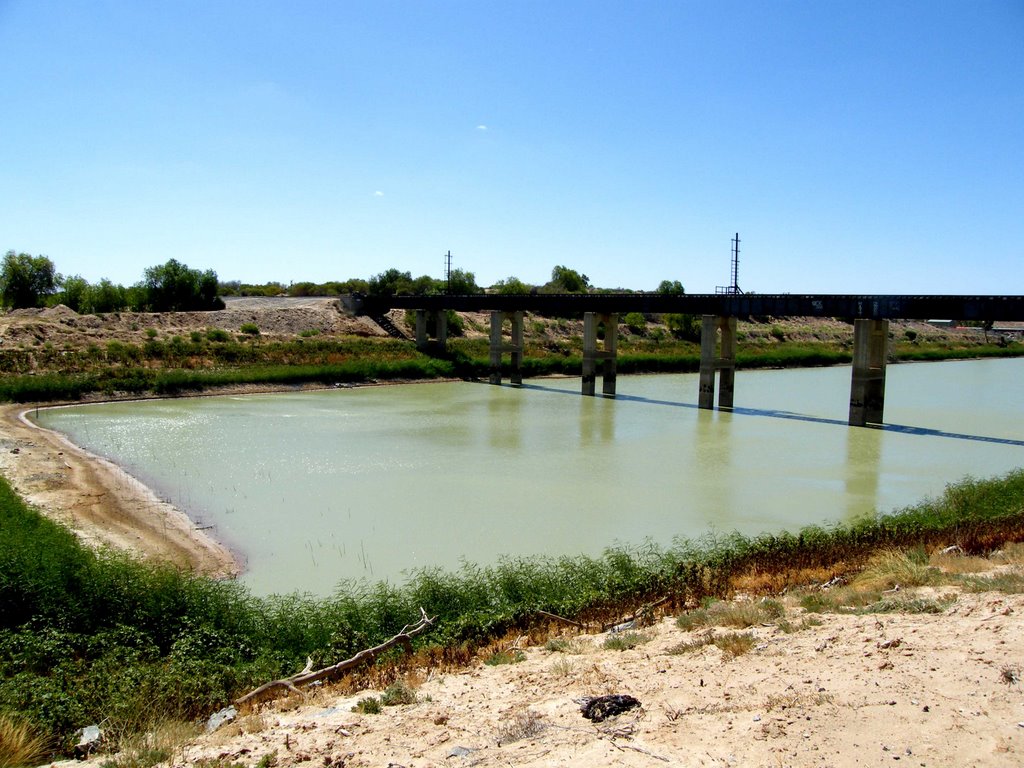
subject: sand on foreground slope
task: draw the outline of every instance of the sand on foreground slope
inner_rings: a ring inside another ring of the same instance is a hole
[[[679,629],[670,618],[641,631],[652,639],[628,651],[602,650],[603,635],[574,637],[566,653],[531,647],[521,663],[493,666],[479,664],[464,671],[412,679],[418,703],[383,708],[381,714],[358,714],[351,709],[360,698],[381,693],[366,691],[347,696],[321,690],[295,709],[296,697],[247,716],[185,746],[171,765],[255,764],[424,768],[428,766],[882,766],[1016,766],[1024,764],[1024,688],[1016,680],[1024,660],[1024,595],[962,594],[941,614],[822,615],[821,624],[786,633],[778,626],[757,626],[752,650],[731,658],[712,644],[682,655],[669,650],[700,635]],[[579,699],[606,694],[630,694],[643,706],[596,725],[581,716]],[[792,623],[800,623],[799,609],[789,609]]]

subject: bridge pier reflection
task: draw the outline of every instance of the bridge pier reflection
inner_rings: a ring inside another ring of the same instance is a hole
[[[616,390],[617,363],[616,359],[617,349],[618,315],[614,313],[605,313],[585,312],[584,317],[584,328],[582,374],[582,395],[595,396],[596,377],[598,360],[602,360],[602,394],[614,397]],[[603,323],[603,349],[598,348],[598,325]]]

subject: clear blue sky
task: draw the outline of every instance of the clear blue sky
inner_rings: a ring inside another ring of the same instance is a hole
[[[446,250],[484,286],[511,275],[542,284],[557,263],[579,269],[601,287],[652,289],[663,279],[679,279],[690,293],[729,283],[730,238],[741,234],[740,287],[760,292],[1024,293],[1024,0],[649,1],[467,0],[233,2],[226,0],[0,0],[0,249],[48,255],[61,273],[132,284],[146,268],[172,258],[244,282],[327,280],[371,276],[389,267],[442,277]]]

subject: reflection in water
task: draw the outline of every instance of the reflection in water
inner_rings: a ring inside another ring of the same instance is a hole
[[[487,387],[494,387],[497,391],[491,393],[487,399],[488,417],[486,421],[488,428],[489,441],[492,448],[503,450],[511,450],[518,451],[522,444],[522,429],[521,420],[522,402],[521,393],[515,390],[510,391],[506,388],[488,384]]]
[[[850,521],[878,510],[878,498],[881,457],[882,433],[877,429],[848,428],[846,439],[846,520]]]
[[[243,580],[257,592],[303,589],[327,595],[341,578],[401,578],[405,569],[438,566],[454,569],[462,558],[490,564],[503,555],[599,553],[613,543],[667,542],[675,535],[697,538],[710,529],[751,534],[832,522],[913,503],[967,474],[987,476],[1024,465],[1023,360],[891,367],[885,414],[892,424],[921,426],[870,430],[847,427],[849,368],[743,372],[742,405],[731,413],[696,409],[697,376],[619,377],[616,399],[581,397],[578,379],[550,380],[515,388],[466,383],[437,383],[258,396],[101,404],[39,412],[39,422],[67,432],[75,441],[126,466],[157,491],[215,529],[217,536],[246,555],[251,568]]]
[[[586,396],[581,395],[579,399],[579,439],[581,447],[591,447],[611,444],[615,438],[615,420],[617,412],[614,405],[614,401],[609,398]]]

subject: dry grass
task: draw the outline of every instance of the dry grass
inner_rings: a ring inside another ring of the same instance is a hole
[[[162,762],[171,762],[184,757],[183,747],[200,732],[196,724],[175,720],[157,721],[147,732],[122,736],[119,741],[120,751],[110,759],[103,763],[103,768],[148,768]]]
[[[720,649],[727,658],[734,658],[750,651],[754,646],[756,639],[752,632],[742,633],[728,633],[716,634],[711,630],[691,641],[685,641],[669,648],[666,652],[671,655],[680,655],[697,651],[711,645]]]
[[[929,565],[940,570],[946,574],[958,574],[983,572],[991,569],[993,564],[991,560],[985,558],[965,555],[959,550],[947,552],[940,551],[932,554],[929,559]]]
[[[566,678],[575,676],[577,665],[569,659],[561,658],[552,663],[549,669],[550,674],[557,678]]]
[[[931,585],[941,583],[943,579],[939,570],[930,566],[924,556],[916,553],[910,554],[894,550],[884,550],[873,556],[863,571],[854,578],[851,584],[857,590],[888,590],[899,586],[900,588]]]
[[[1024,542],[1012,542],[1005,545],[998,551],[992,554],[991,559],[994,562],[1005,565],[1024,565]]]
[[[755,641],[754,633],[728,633],[716,636],[712,642],[717,647],[729,658],[735,658],[748,652],[754,647]]]
[[[30,726],[7,715],[0,715],[0,768],[20,768],[24,766],[35,765],[42,762],[47,755],[49,745],[47,739],[38,733]]]
[[[565,653],[571,655],[581,655],[593,652],[595,648],[594,644],[589,638],[581,636],[574,636],[570,637],[557,637],[549,639],[543,647],[547,650],[553,652]]]
[[[653,636],[643,633],[628,632],[620,634],[613,634],[608,636],[603,643],[602,647],[606,650],[614,650],[623,651],[635,648],[650,641]]]
[[[785,607],[776,600],[765,599],[760,601],[722,601],[714,602],[705,607],[683,614],[676,619],[677,626],[688,631],[706,627],[723,626],[741,629],[779,621],[785,614]]]
[[[499,745],[507,744],[536,736],[543,732],[548,727],[541,715],[530,710],[514,712],[510,719],[500,726],[496,734],[496,739]]]

